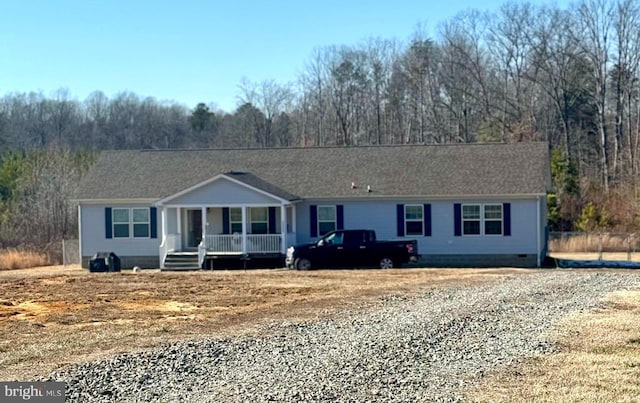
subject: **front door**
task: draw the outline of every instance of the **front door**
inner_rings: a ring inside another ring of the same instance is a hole
[[[186,241],[187,248],[193,249],[198,247],[202,239],[202,209],[188,209],[187,212],[187,232],[186,230],[187,238],[187,243]]]

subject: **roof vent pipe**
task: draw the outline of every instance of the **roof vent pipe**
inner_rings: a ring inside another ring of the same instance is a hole
[[[369,185],[367,185],[367,192],[369,192],[369,194],[372,190],[371,191],[371,186]]]
[[[358,188],[357,187],[355,183],[356,182],[352,182],[351,184],[351,188],[354,189]]]

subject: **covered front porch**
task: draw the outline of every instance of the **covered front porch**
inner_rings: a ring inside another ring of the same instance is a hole
[[[299,199],[250,173],[242,172],[228,172],[213,177],[155,203],[160,213],[161,221],[160,263],[164,269],[168,254],[177,254],[198,255],[197,267],[202,268],[207,257],[235,256],[246,259],[263,255],[284,255],[288,246],[296,243],[296,203]]]
[[[288,246],[296,243],[295,222],[295,205],[242,205],[220,206],[164,206],[160,208],[162,228],[162,240],[160,248],[161,268],[165,267],[167,256],[171,254],[186,253],[198,255],[198,267],[202,267],[207,256],[236,256],[245,258],[260,255],[284,255]]]

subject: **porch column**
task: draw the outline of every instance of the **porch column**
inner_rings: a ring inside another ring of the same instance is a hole
[[[178,207],[177,209],[176,207],[177,223],[177,232],[180,236],[182,233],[182,209]]]
[[[242,206],[241,211],[242,209],[242,252],[243,254],[247,252],[247,247],[246,249],[247,243],[246,244],[247,230],[247,208],[246,206]]]
[[[281,204],[280,209],[281,220],[280,224],[281,228],[281,253],[284,255],[288,246],[286,243],[287,241],[287,227],[286,206],[283,204]]]
[[[201,239],[202,244],[206,246],[206,232],[207,212],[207,207],[202,207],[201,219],[202,223],[201,222],[202,228],[202,241]]]
[[[161,212],[161,226],[162,234],[161,241],[164,245],[167,241],[168,226],[167,219],[167,208],[164,206],[160,206]]]

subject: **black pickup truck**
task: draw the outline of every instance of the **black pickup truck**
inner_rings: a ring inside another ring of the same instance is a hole
[[[286,260],[286,267],[301,270],[308,270],[312,268],[337,267],[345,268],[352,267],[365,267],[372,266],[387,269],[400,266],[410,261],[417,261],[418,257],[417,242],[413,240],[387,241],[377,241],[375,232],[371,230],[339,230],[330,232],[315,243],[292,246],[287,249]]]

